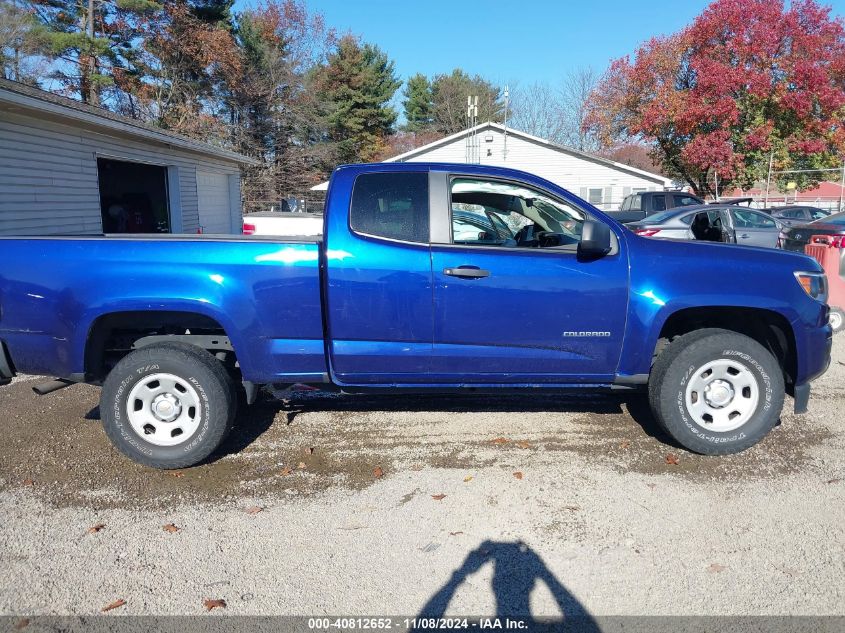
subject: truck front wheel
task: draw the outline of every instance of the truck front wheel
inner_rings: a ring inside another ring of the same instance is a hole
[[[120,451],[135,461],[154,468],[173,469],[195,465],[208,457],[222,442],[232,427],[236,413],[237,399],[232,380],[221,363],[205,350],[183,343],[167,343],[139,349],[124,357],[109,374],[103,385],[100,408],[104,429],[111,440]]]
[[[754,339],[728,330],[718,329],[704,329],[680,337],[672,342],[656,360],[649,383],[649,398],[653,414],[666,431],[682,446],[696,453],[718,455],[741,452],[759,442],[777,423],[784,401],[784,380],[782,370],[773,355]]]

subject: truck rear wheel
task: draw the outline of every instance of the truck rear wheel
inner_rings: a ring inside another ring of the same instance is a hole
[[[682,336],[672,342],[655,362],[649,385],[649,399],[653,414],[666,431],[679,443],[690,451],[710,455],[720,455],[740,452],[758,443],[776,425],[782,409],[785,393],[782,370],[773,355],[754,339],[728,330],[718,329],[704,329]]]
[[[106,433],[119,450],[135,461],[154,468],[173,469],[192,466],[206,459],[223,441],[233,425],[237,407],[237,397],[232,380],[220,362],[203,349],[182,343],[167,343],[148,347],[130,353],[117,364],[105,380],[101,396],[101,416]]]

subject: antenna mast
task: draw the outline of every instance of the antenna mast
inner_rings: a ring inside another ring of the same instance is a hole
[[[477,124],[478,110],[478,96],[468,96],[467,101],[467,122],[469,130],[466,143],[466,163],[476,163],[480,162],[479,157],[479,150],[477,132],[476,128]]]
[[[503,156],[503,160],[506,161],[508,152],[507,148],[508,126],[509,93],[509,87],[507,84],[504,89],[504,137]]]

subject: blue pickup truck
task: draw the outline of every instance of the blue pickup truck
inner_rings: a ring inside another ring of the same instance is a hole
[[[684,447],[703,454],[732,454],[754,445],[776,425],[788,392],[798,413],[807,409],[811,381],[828,368],[831,345],[825,278],[817,262],[799,254],[702,243],[681,243],[640,238],[581,199],[542,178],[512,170],[471,165],[417,164],[344,165],[333,173],[321,239],[274,239],[215,236],[128,236],[0,238],[0,380],[7,382],[18,372],[57,377],[35,388],[42,394],[76,383],[102,385],[100,412],[106,432],[119,449],[138,462],[161,468],[182,468],[202,461],[218,447],[234,423],[238,402],[252,403],[260,387],[303,384],[350,393],[520,391],[527,394],[613,389],[646,391],[656,420]]]

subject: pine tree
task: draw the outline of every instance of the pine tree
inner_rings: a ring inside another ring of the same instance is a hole
[[[320,99],[327,112],[328,139],[336,144],[337,159],[341,162],[367,162],[373,160],[382,150],[386,138],[392,131],[398,115],[390,103],[401,83],[395,75],[394,63],[376,46],[361,42],[353,36],[345,36],[339,41],[334,53],[329,56],[328,63],[320,69],[318,82]]]
[[[432,89],[431,84],[427,77],[418,73],[408,79],[403,94],[405,98],[403,104],[406,121],[405,130],[411,132],[419,132],[430,129],[434,121],[433,114],[434,109]]]
[[[115,74],[130,69],[137,51],[135,41],[142,33],[141,25],[146,16],[161,9],[161,0],[28,0],[28,6],[39,25],[38,34],[40,52],[53,61],[50,79],[57,80],[66,93],[78,96],[83,102],[100,104],[103,93],[113,87]]]

